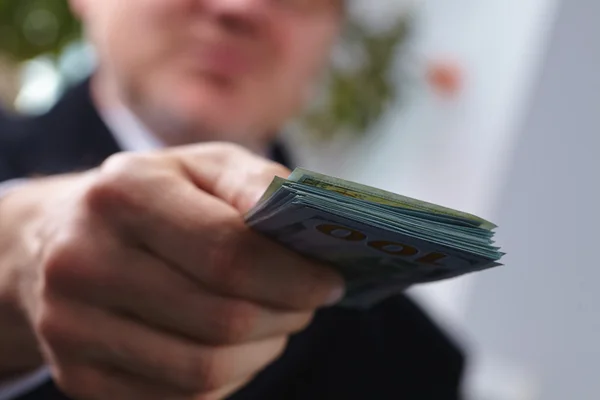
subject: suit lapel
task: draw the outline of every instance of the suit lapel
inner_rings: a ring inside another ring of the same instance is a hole
[[[25,120],[18,124],[20,133],[25,139],[21,141],[22,145],[20,149],[18,159],[20,174],[25,176],[40,175],[49,175],[89,169],[97,166],[109,156],[119,151],[118,145],[96,110],[90,97],[89,81],[85,81],[67,92],[59,102],[47,113],[41,116]]]
[[[100,165],[106,158],[120,151],[119,146],[108,128],[100,116],[91,98],[89,79],[67,92],[59,102],[45,115],[23,121],[19,125],[21,134],[27,138],[23,143],[18,159],[20,164],[21,175],[27,176],[56,174],[89,169]],[[275,143],[270,150],[270,157],[275,161],[292,168],[290,155],[280,143]]]

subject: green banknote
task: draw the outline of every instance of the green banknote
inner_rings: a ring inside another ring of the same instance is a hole
[[[459,211],[302,169],[296,169],[288,179],[276,177],[257,204],[245,217],[249,226],[287,247],[306,256],[328,263],[345,277],[347,284],[347,295],[340,305],[351,307],[368,307],[413,285],[451,278],[497,266],[503,254],[493,241],[495,225],[479,217]]]

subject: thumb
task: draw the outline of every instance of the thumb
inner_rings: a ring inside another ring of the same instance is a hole
[[[221,143],[211,143],[192,146],[182,151],[178,157],[186,171],[197,187],[209,193],[231,205],[241,213],[245,213],[253,207],[264,193],[275,176],[286,178],[290,175],[290,170],[279,164],[258,156],[242,147],[233,144]]]

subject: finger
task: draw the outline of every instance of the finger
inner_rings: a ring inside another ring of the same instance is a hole
[[[290,173],[289,169],[279,164],[258,156],[239,146],[226,143],[214,143],[207,145],[186,147],[177,151],[177,159],[194,183],[201,189],[225,201],[243,213],[249,210],[259,199],[272,181],[275,176],[286,178]]]
[[[80,364],[70,360],[61,363],[60,367],[54,368],[53,377],[58,387],[66,394],[79,400],[129,400],[134,399],[157,400],[194,400],[194,394],[189,392],[181,391],[176,388],[162,386],[146,379],[142,379],[137,376],[103,367]]]
[[[227,296],[237,297],[275,307],[299,310],[310,310],[336,302],[344,294],[343,279],[328,266],[309,261],[305,258],[258,234],[245,225],[239,214],[221,201],[199,190],[191,182],[174,179],[163,185],[162,190],[153,190],[151,203],[141,207],[124,204],[113,212],[118,213],[119,226],[125,226],[133,240],[151,250],[165,261],[217,293]],[[137,197],[144,196],[144,192],[130,194]],[[139,199],[131,201],[130,205],[142,203]]]
[[[177,216],[165,216],[156,226],[162,226],[161,232],[149,228],[141,231],[142,241],[166,262],[179,268],[185,274],[195,279],[214,293],[242,299],[277,308],[300,311],[309,311],[337,302],[344,295],[344,279],[327,265],[311,261],[252,231],[239,218],[233,218],[210,221],[208,216],[203,220],[194,220],[197,225],[178,230],[183,224],[176,221]],[[207,196],[200,193],[193,202],[190,198],[188,211],[195,208],[206,210],[216,208],[207,205],[203,206],[201,197]],[[151,218],[160,218],[162,213],[170,213],[163,206]],[[165,227],[170,224],[178,234],[166,235]],[[210,200],[204,199],[208,205]]]
[[[255,374],[276,359],[282,352],[285,347],[287,339],[282,337],[254,343],[225,347],[202,346],[191,341],[175,337],[139,324],[135,321],[112,315],[101,310],[69,303],[49,318],[43,329],[45,338],[54,353],[70,355],[83,363],[95,363],[122,370],[141,378],[151,380],[161,386],[173,387],[185,392],[211,392]]]
[[[88,260],[80,260],[80,265],[67,272],[69,276],[53,288],[99,307],[112,309],[132,316],[151,325],[207,344],[224,345],[257,341],[271,337],[285,336],[302,331],[310,322],[314,313],[286,311],[261,306],[252,302],[215,294],[177,271],[160,260],[141,250],[132,248],[120,248],[115,243],[102,247],[102,254],[95,248],[82,248]],[[96,243],[103,240],[96,237]]]
[[[218,293],[263,303],[276,307],[304,310],[312,310],[338,300],[343,292],[343,279],[329,267],[311,262],[250,230],[245,224],[239,212],[223,201],[199,189],[196,183],[173,170],[174,160],[160,161],[148,156],[134,162],[127,158],[116,158],[106,167],[108,175],[95,186],[88,197],[90,213],[105,224],[110,223],[116,235],[138,243]],[[220,168],[218,162],[205,155],[202,163],[197,166],[208,171]],[[139,164],[149,170],[158,170],[153,173],[143,172],[138,180],[130,168]],[[227,182],[221,182],[215,174],[212,190],[218,192],[218,187],[228,186]],[[201,159],[202,153],[198,150],[194,155]],[[157,163],[165,166],[164,170],[156,167]]]

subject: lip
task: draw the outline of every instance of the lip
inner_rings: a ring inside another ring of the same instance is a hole
[[[237,47],[221,45],[209,45],[204,47],[201,52],[201,60],[203,68],[207,69],[210,73],[229,78],[239,77],[250,72],[253,67],[253,63],[251,58],[248,54]]]

